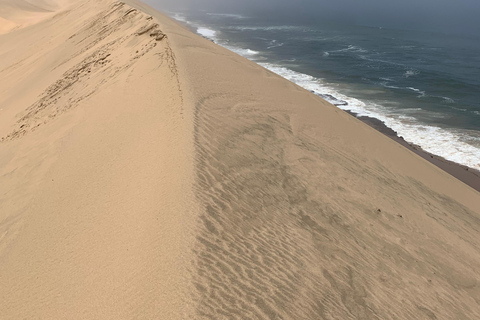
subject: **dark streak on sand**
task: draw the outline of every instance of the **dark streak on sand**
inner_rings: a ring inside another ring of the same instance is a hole
[[[430,153],[422,149],[420,146],[409,143],[403,139],[403,137],[398,136],[397,132],[387,126],[380,120],[375,118],[364,116],[359,116],[355,113],[350,111],[345,111],[354,116],[366,124],[387,136],[421,157],[468,185],[474,189],[480,192],[480,171],[468,167],[448,160],[436,155]]]

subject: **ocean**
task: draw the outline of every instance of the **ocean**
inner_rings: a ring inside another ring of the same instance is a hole
[[[194,31],[218,44],[247,58],[331,102],[340,108],[357,114],[379,119],[408,142],[418,145],[426,151],[463,165],[480,170],[480,37],[392,29],[341,24],[312,23],[306,24],[271,20],[261,17],[217,13],[188,11],[169,13],[172,17],[190,26]]]

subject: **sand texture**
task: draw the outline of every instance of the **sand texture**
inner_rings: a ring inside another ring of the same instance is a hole
[[[0,319],[480,319],[480,194],[471,188],[355,118],[267,70],[196,35],[141,2],[101,0],[47,2],[50,12],[34,23],[13,29],[0,37]],[[17,21],[25,8],[16,8]]]
[[[111,1],[79,1],[67,10],[37,24],[5,35],[0,40],[0,124],[0,267],[0,319],[177,319],[187,312],[187,266],[191,219],[198,207],[191,187],[194,180],[192,121],[182,114],[183,105],[174,56],[168,41],[151,17],[120,3]]]

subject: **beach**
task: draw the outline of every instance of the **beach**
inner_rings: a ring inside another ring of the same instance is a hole
[[[384,134],[408,149],[451,175],[476,190],[480,192],[480,172],[473,168],[450,161],[439,156],[428,152],[424,150],[420,146],[407,142],[403,137],[399,137],[395,131],[385,125],[381,120],[365,116],[359,116],[356,114],[350,112],[348,113],[356,117],[363,122],[375,129]]]
[[[15,14],[2,18],[0,41],[0,277],[1,319],[468,319],[480,318],[480,193],[457,178],[368,125],[300,86],[194,33],[162,13],[137,0],[40,1],[35,9],[6,2]],[[21,16],[37,18],[23,23]]]

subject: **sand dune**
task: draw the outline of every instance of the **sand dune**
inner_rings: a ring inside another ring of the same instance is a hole
[[[49,16],[30,26],[0,35],[0,313],[4,319],[134,319],[480,319],[480,194],[363,123],[290,82],[186,30],[162,14],[137,1],[86,0],[59,4]]]
[[[156,318],[174,319],[189,311],[184,301],[186,286],[190,226],[198,206],[191,190],[193,179],[193,143],[191,122],[184,113],[174,58],[168,39],[163,38],[156,22],[149,16],[118,2],[102,1],[82,1],[38,24],[4,35],[0,40],[1,99],[0,208],[0,312],[2,319],[89,319]]]

